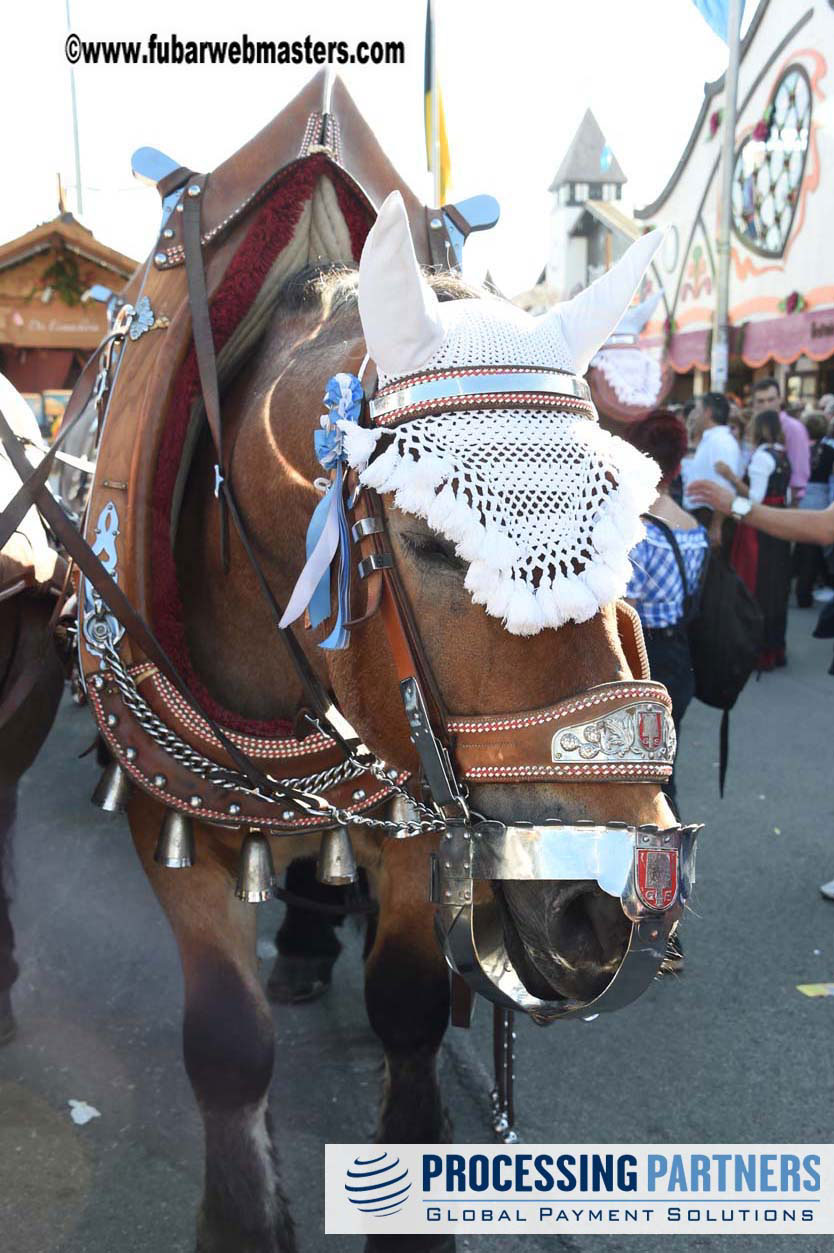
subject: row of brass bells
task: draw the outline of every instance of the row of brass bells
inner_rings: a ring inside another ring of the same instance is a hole
[[[259,830],[251,830],[242,844],[235,894],[242,902],[257,903],[272,899],[276,879],[269,842]],[[190,816],[177,810],[166,810],[154,854],[154,862],[167,868],[187,868],[194,865],[196,854],[193,822]],[[344,826],[322,833],[316,869],[318,882],[331,886],[343,886],[354,883],[357,877],[356,859],[348,831]],[[125,809],[130,790],[129,778],[119,763],[113,759],[106,767],[93,793],[92,802],[107,812],[119,812]]]

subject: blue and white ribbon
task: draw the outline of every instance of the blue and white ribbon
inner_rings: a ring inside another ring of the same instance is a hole
[[[326,649],[345,649],[350,641],[345,623],[349,620],[350,539],[344,499],[345,435],[336,422],[358,423],[363,397],[362,385],[355,375],[340,372],[328,381],[324,397],[328,412],[319,419],[321,428],[314,433],[315,454],[324,469],[334,475],[329,487],[313,513],[306,536],[306,563],[297,581],[280,623],[281,628],[286,628],[307,610],[312,627],[316,627],[330,615],[330,568],[338,550],[340,562],[337,583],[336,621],[330,634],[319,646]]]

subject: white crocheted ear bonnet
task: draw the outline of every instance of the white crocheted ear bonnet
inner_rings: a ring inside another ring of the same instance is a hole
[[[534,393],[527,398],[509,397],[507,408],[458,402],[448,411],[402,421],[392,430],[362,428],[343,422],[346,457],[363,484],[393,495],[397,508],[425,519],[431,528],[455,544],[458,555],[469,564],[464,583],[474,599],[515,634],[528,635],[572,621],[584,622],[625,591],[630,575],[629,553],[644,531],[639,517],[655,499],[659,468],[629,444],[599,429],[591,404]],[[608,273],[573,300],[539,319],[492,297],[439,302],[419,270],[400,193],[391,193],[366,241],[360,264],[359,307],[369,355],[376,364],[382,393],[392,384],[441,377],[455,390],[455,375],[479,367],[529,370],[582,389],[569,375],[583,375],[593,355],[619,321],[663,236],[658,230],[640,239]]]

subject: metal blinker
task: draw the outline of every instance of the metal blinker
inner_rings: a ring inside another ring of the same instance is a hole
[[[111,813],[124,811],[130,792],[130,783],[128,775],[117,761],[112,760],[104,770],[91,796],[92,803],[104,811]]]
[[[341,826],[322,833],[315,876],[320,883],[330,886],[342,886],[354,883],[357,877],[356,861],[349,833],[345,827]]]
[[[261,831],[252,829],[246,837],[241,848],[240,860],[235,892],[237,898],[248,903],[258,903],[271,899],[276,879],[273,861],[268,841]]]
[[[196,856],[193,821],[189,816],[177,810],[168,809],[164,816],[153,859],[157,864],[169,868],[188,868],[194,865]]]

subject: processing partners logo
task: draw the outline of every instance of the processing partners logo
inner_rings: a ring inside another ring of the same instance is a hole
[[[441,1234],[587,1235],[786,1234],[815,1236],[813,1247],[822,1248],[819,1237],[834,1235],[834,1144],[654,1144],[516,1144],[512,1145],[360,1144],[325,1145],[325,1234],[406,1235]]]
[[[389,1217],[399,1212],[407,1199],[411,1186],[408,1168],[404,1166],[397,1154],[385,1151],[372,1155],[356,1156],[346,1172],[345,1190],[352,1205],[361,1213],[380,1217]]]

